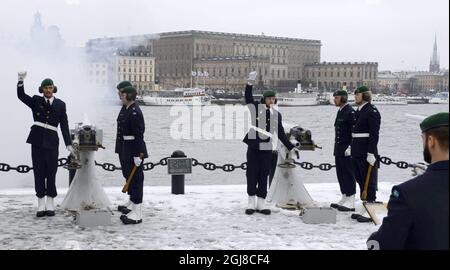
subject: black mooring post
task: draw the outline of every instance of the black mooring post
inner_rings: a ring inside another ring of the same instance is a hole
[[[172,194],[178,195],[182,195],[185,194],[185,175],[172,175],[171,178],[171,190]],[[177,150],[176,152],[175,150],[171,156],[173,158],[185,158],[186,156],[184,152],[180,150]]]

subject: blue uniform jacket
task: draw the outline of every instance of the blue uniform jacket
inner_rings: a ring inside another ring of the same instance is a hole
[[[251,85],[247,85],[245,92],[245,100],[247,105],[254,106],[255,111],[251,108],[252,115],[251,116],[251,121],[253,126],[258,127],[259,119],[264,119],[265,117],[266,122],[265,129],[263,124],[261,128],[273,134],[278,133],[278,138],[290,151],[295,147],[288,139],[282,124],[282,117],[280,113],[273,109],[274,113],[279,116],[276,118],[270,116],[270,112],[259,102],[255,102],[253,97]],[[270,151],[276,149],[260,149],[260,143],[270,143],[270,138],[258,132],[257,131],[256,136],[251,137],[250,133],[255,131],[251,130],[245,137],[243,141],[251,148],[255,150]],[[271,119],[277,123],[273,124],[271,131]],[[258,116],[253,114],[258,113]]]
[[[353,108],[348,104],[342,108],[338,111],[334,126],[335,126],[335,136],[334,155],[342,157],[345,156],[345,152],[350,145],[352,141],[352,136],[351,134],[355,116],[355,112]]]
[[[117,132],[115,152],[121,155],[128,156],[138,157],[143,153],[144,158],[148,158],[147,148],[144,140],[145,124],[143,115],[141,110],[138,105],[134,103],[127,109],[124,105],[122,108],[117,119]],[[129,140],[125,140],[124,137],[132,137],[133,139]]]
[[[397,186],[393,187],[392,192],[388,206],[388,216],[384,218],[383,222],[378,232],[373,233],[369,239],[378,241],[381,249],[388,250],[449,250],[449,160],[435,163],[429,166],[425,173],[411,180]]]
[[[366,138],[353,138],[352,140],[351,147],[352,157],[360,158],[362,157],[366,158],[368,153],[372,153],[376,156],[378,155],[378,151],[377,147],[379,139],[379,134],[381,122],[381,116],[378,110],[375,106],[370,103],[368,103],[362,107],[361,111],[355,113],[355,123],[352,130],[352,133],[368,133],[370,137]]]
[[[17,97],[32,110],[33,118],[35,122],[39,122],[50,125],[56,128],[60,125],[64,141],[66,146],[71,145],[71,139],[68,124],[68,118],[66,112],[66,105],[62,100],[55,98],[51,106],[47,104],[44,97],[35,95],[31,97],[25,93],[23,82],[19,82],[17,86]],[[33,125],[26,142],[34,146],[49,149],[58,149],[59,145],[59,139],[58,134],[56,131],[35,125]]]

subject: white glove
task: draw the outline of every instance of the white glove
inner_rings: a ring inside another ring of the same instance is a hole
[[[411,165],[412,169],[412,175],[415,176],[422,175],[427,170],[427,166],[423,163],[416,163]]]
[[[349,146],[345,151],[344,153],[345,157],[351,156],[351,146]]]
[[[68,144],[67,149],[71,154],[73,156],[75,156],[75,152],[73,146],[71,145],[69,145]]]
[[[255,71],[253,71],[249,73],[248,78],[247,80],[250,85],[252,85],[252,83],[256,81],[257,76],[257,72]]]
[[[367,154],[367,159],[366,159],[369,164],[373,166],[375,166],[376,160],[376,158],[374,154],[370,153]]]
[[[23,72],[18,72],[18,81],[22,81],[23,82],[26,77],[27,73],[26,71],[21,71]]]
[[[141,165],[142,161],[143,160],[139,157],[134,157],[133,160],[134,158],[134,162],[137,167],[139,167]]]

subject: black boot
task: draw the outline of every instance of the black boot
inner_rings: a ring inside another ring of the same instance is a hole
[[[251,215],[255,213],[257,211],[254,209],[246,209],[245,212],[246,215]]]
[[[271,210],[267,208],[266,207],[265,203],[265,199],[260,197],[257,197],[257,201],[256,212],[266,215],[270,215],[271,214]]]
[[[132,211],[125,206],[118,206],[118,211],[119,211],[123,214],[125,215],[131,212]]]
[[[361,223],[367,223],[372,222],[372,218],[369,217],[359,216],[356,220]]]
[[[38,210],[36,214],[36,217],[42,217],[46,216],[45,199],[45,197],[41,197],[43,198],[38,198]]]
[[[128,215],[122,215],[120,218],[124,225],[132,225],[142,223],[142,215],[141,208],[142,204],[134,204],[133,202],[132,206],[132,210],[130,214]]]
[[[36,217],[42,217],[46,216],[46,211],[39,211],[36,213]]]
[[[269,209],[264,209],[260,210],[256,210],[256,212],[266,215],[270,215],[271,214],[271,210]]]
[[[142,223],[142,219],[138,220],[134,220],[130,219],[125,215],[121,215],[121,217],[120,218],[124,225],[133,225]]]

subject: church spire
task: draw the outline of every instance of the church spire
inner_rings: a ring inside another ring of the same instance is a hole
[[[437,36],[435,33],[435,40],[433,48],[433,54],[430,63],[430,72],[440,72],[440,64],[437,47]]]

